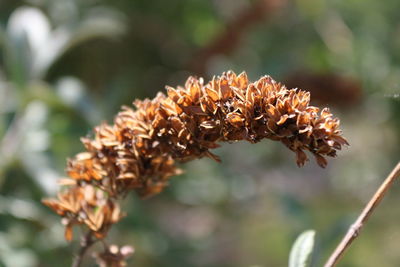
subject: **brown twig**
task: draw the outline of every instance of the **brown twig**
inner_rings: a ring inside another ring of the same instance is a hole
[[[349,77],[333,72],[315,72],[302,69],[288,74],[283,83],[289,88],[304,88],[311,93],[314,104],[321,105],[328,105],[343,108],[354,108],[354,106],[358,105],[362,98],[362,87],[360,81],[353,77]]]
[[[80,248],[76,256],[75,257],[71,267],[77,267],[81,266],[81,264],[85,255],[87,251],[97,240],[93,239],[92,232],[93,231],[89,231],[85,236],[82,236],[82,239],[80,244]]]
[[[205,76],[206,72],[207,64],[211,58],[219,54],[229,55],[235,50],[251,27],[261,22],[283,7],[287,4],[287,0],[258,0],[246,9],[244,9],[239,13],[235,15],[233,20],[228,22],[225,26],[226,30],[220,33],[208,44],[200,49],[193,57],[188,64],[188,68],[193,72],[201,76]]]
[[[332,267],[336,265],[344,253],[345,251],[358,236],[364,224],[368,219],[371,215],[373,211],[381,201],[385,195],[388,190],[396,179],[400,176],[400,162],[399,162],[382,184],[368,203],[360,215],[355,222],[351,225],[346,234],[342,240],[331,255],[327,262],[325,263],[324,267]]]

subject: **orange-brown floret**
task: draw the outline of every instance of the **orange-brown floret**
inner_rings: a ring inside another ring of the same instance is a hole
[[[239,75],[229,71],[206,83],[201,79],[190,77],[186,82],[184,87],[167,87],[167,95],[160,93],[152,100],[134,101],[135,109],[125,107],[115,118],[113,125],[103,124],[95,128],[94,139],[83,138],[82,141],[87,151],[79,154],[68,163],[67,173],[73,181],[66,194],[89,184],[103,191],[107,200],[120,198],[133,189],[143,197],[159,193],[166,186],[170,177],[181,173],[175,163],[208,156],[218,161],[220,159],[209,150],[219,147],[219,143],[246,140],[252,143],[265,139],[280,141],[296,154],[297,164],[301,167],[309,159],[304,151],[312,152],[321,168],[327,165],[326,156],[334,157],[343,145],[347,145],[347,141],[341,136],[338,119],[333,117],[329,110],[310,106],[310,93],[297,89],[288,89],[283,85],[274,81],[271,77],[265,76],[254,82],[250,82],[244,72]],[[60,195],[58,202],[44,202],[61,215],[69,214],[76,209],[74,205],[66,212],[63,202],[70,201],[68,196]],[[94,226],[84,220],[80,220],[94,231],[102,226]],[[113,203],[107,210],[115,207]]]

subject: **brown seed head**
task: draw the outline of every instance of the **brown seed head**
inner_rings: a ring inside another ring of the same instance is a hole
[[[244,72],[239,75],[229,71],[206,83],[200,78],[189,77],[184,87],[167,87],[167,95],[160,93],[153,99],[138,100],[134,102],[136,109],[125,107],[115,118],[113,125],[103,124],[95,128],[93,139],[83,138],[82,141],[87,151],[79,154],[68,163],[67,172],[73,182],[63,180],[63,184],[72,184],[68,190],[60,194],[58,200],[48,200],[44,202],[61,216],[68,218],[67,228],[74,224],[85,224],[100,238],[104,237],[109,227],[122,217],[116,201],[132,189],[144,197],[159,193],[168,183],[169,178],[182,172],[175,166],[177,161],[182,162],[203,157],[209,157],[219,161],[219,158],[209,150],[219,147],[219,143],[246,140],[252,143],[265,139],[280,141],[295,153],[298,166],[303,166],[308,159],[306,151],[311,152],[320,166],[324,168],[327,164],[325,157],[335,157],[336,151],[349,143],[340,135],[339,122],[326,108],[321,109],[310,105],[310,93],[296,89],[288,89],[267,75],[254,82],[250,82]]]

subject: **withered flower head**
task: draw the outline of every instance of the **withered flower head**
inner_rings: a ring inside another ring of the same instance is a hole
[[[144,197],[158,193],[167,185],[170,177],[181,173],[175,163],[208,156],[218,161],[220,159],[209,150],[219,147],[219,142],[230,142],[245,140],[255,143],[265,138],[281,142],[295,152],[297,164],[302,167],[308,159],[307,151],[314,155],[318,164],[324,168],[327,164],[325,157],[333,157],[347,142],[341,135],[339,128],[339,120],[332,115],[327,108],[321,109],[310,105],[310,93],[297,89],[288,89],[283,85],[274,81],[271,77],[265,76],[254,82],[250,82],[244,72],[239,75],[229,71],[206,83],[200,78],[189,77],[184,87],[167,87],[167,95],[160,93],[153,99],[135,100],[135,109],[126,107],[116,116],[113,125],[102,124],[94,129],[94,139],[83,138],[82,141],[87,151],[79,154],[68,163],[67,172],[71,180],[63,180],[63,184],[69,184],[69,188],[58,196],[58,200],[48,200],[44,203],[68,220],[67,230],[74,224],[84,224],[99,238],[103,238],[111,225],[122,217],[116,201],[132,189]]]
[[[110,245],[106,250],[101,253],[94,253],[93,256],[100,267],[123,267],[127,266],[126,259],[131,256],[134,252],[134,248],[130,246],[124,246],[120,248],[116,245]]]
[[[51,208],[63,217],[62,223],[66,226],[65,237],[68,241],[72,240],[72,227],[75,225],[84,224],[94,233],[97,238],[101,238],[105,237],[108,230],[111,225],[119,221],[123,216],[119,207],[118,203],[106,197],[104,191],[97,189],[91,185],[85,185],[68,187],[67,190],[58,194],[58,199],[43,200],[43,203]]]

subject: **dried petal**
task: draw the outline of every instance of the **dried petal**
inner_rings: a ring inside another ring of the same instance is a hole
[[[249,82],[246,73],[236,74],[230,71],[204,84],[203,80],[190,77],[183,87],[167,87],[167,95],[160,93],[154,98],[134,102],[136,109],[126,107],[115,117],[113,125],[102,124],[94,129],[94,139],[82,138],[86,151],[78,154],[68,162],[67,171],[69,178],[60,180],[68,188],[64,191],[60,192],[56,200],[46,200],[42,202],[63,217],[66,223],[66,240],[72,240],[72,227],[76,224],[85,224],[97,238],[104,238],[112,225],[120,220],[123,215],[116,200],[120,199],[130,191],[136,191],[140,196],[145,197],[161,192],[168,183],[169,177],[182,173],[176,166],[177,161],[187,161],[206,156],[220,162],[219,157],[209,151],[218,147],[220,142],[230,142],[244,140],[255,143],[265,138],[279,141],[295,152],[297,165],[303,166],[307,160],[306,150],[314,154],[318,164],[325,168],[327,164],[326,156],[332,157],[336,156],[336,152],[349,143],[341,135],[339,127],[340,122],[325,107],[319,114],[319,108],[310,106],[310,93],[296,89],[288,89],[268,76],[261,77],[258,81]],[[110,247],[105,253],[98,256],[102,263],[120,264],[112,266],[124,266],[124,256],[130,253],[123,253],[118,247]]]

